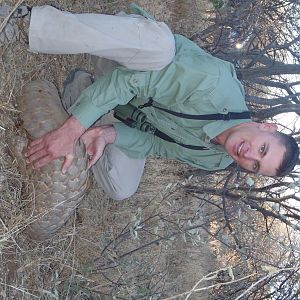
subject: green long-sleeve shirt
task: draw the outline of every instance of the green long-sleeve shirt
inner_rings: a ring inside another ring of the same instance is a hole
[[[119,104],[126,104],[135,96],[131,103],[135,105],[140,105],[148,102],[148,98],[152,97],[157,105],[175,111],[187,114],[206,114],[234,112],[240,112],[248,110],[245,103],[243,87],[237,79],[233,66],[228,62],[216,58],[205,52],[195,44],[182,36],[175,34],[176,53],[173,62],[160,71],[135,71],[120,67],[101,78],[83,92],[76,103],[69,110],[84,127],[89,128],[97,119],[111,110]],[[222,146],[211,144],[210,140],[225,130],[243,122],[249,122],[249,119],[222,121],[216,121],[190,120],[177,117],[152,107],[146,107],[142,110],[147,114],[147,121],[155,125],[158,129],[167,134],[178,142],[184,144],[204,146],[210,150],[192,150],[173,143],[167,142],[154,135],[131,128],[121,123],[114,124],[117,134],[115,144],[131,157],[141,158],[152,154],[175,159],[206,170],[214,170],[226,168],[232,161],[225,151]]]

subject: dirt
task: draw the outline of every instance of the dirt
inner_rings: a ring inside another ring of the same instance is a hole
[[[0,85],[0,150],[1,156],[0,187],[1,191],[0,206],[0,241],[1,259],[0,299],[161,299],[190,289],[198,278],[212,270],[214,266],[214,258],[208,245],[208,239],[203,231],[194,232],[185,237],[180,233],[172,237],[172,233],[190,222],[198,223],[206,221],[196,213],[203,203],[183,193],[182,188],[186,180],[181,174],[188,167],[174,161],[159,159],[153,157],[148,159],[140,186],[136,194],[128,200],[119,202],[108,199],[91,179],[91,185],[85,198],[72,217],[53,239],[45,242],[36,242],[29,239],[23,231],[27,221],[23,208],[28,204],[28,199],[24,198],[25,192],[30,183],[20,175],[16,161],[11,157],[7,144],[8,140],[21,130],[16,98],[25,84],[36,79],[46,79],[54,83],[61,92],[63,82],[69,71],[75,67],[81,67],[93,72],[92,60],[88,55],[39,55],[28,52],[27,47],[26,24],[20,24],[20,35],[17,40],[0,49],[1,80]],[[206,24],[202,17],[211,7],[204,1],[142,1],[135,1],[160,20],[169,24],[173,31],[189,36]],[[90,12],[115,13],[121,10],[128,11],[128,1],[57,1],[61,8],[74,12]],[[27,1],[31,5],[40,5],[49,3],[49,1]],[[207,295],[201,294],[199,299],[206,299]],[[11,6],[14,1],[3,1]]]

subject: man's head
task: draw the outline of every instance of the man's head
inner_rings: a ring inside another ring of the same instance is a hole
[[[233,127],[220,134],[216,139],[219,143],[223,145],[225,149],[228,153],[240,166],[249,171],[270,176],[283,176],[289,173],[294,167],[298,160],[299,154],[298,146],[295,140],[291,137],[277,131],[277,125],[270,123],[265,123],[247,122]]]

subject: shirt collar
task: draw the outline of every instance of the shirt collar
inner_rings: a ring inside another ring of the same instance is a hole
[[[226,130],[242,123],[247,123],[252,121],[249,119],[238,119],[236,120],[231,120],[227,121],[219,120],[211,122],[210,122],[206,125],[203,128],[203,130],[207,136],[210,141],[212,139]]]

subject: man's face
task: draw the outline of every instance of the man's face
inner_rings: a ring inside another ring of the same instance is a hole
[[[269,176],[275,176],[278,168],[283,158],[285,151],[285,147],[281,144],[276,136],[272,134],[277,129],[276,125],[268,123],[244,123],[233,128],[228,134],[223,144],[224,148],[228,153],[240,166],[249,171]]]

